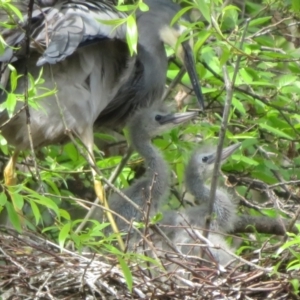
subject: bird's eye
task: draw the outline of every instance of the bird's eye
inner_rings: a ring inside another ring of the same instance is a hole
[[[155,118],[156,121],[160,121],[162,118],[162,116],[160,115],[156,115]]]
[[[208,157],[206,156],[205,155],[202,159],[202,162],[206,163],[208,161]]]

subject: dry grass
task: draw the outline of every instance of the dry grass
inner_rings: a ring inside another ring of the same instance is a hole
[[[187,299],[300,299],[293,292],[290,280],[300,275],[289,273],[272,273],[272,264],[278,263],[271,259],[265,259],[257,263],[256,254],[248,254],[247,259],[226,268],[216,265],[213,261],[209,262],[202,259],[188,258],[170,252],[158,255],[158,259],[162,265],[158,266],[151,265],[132,259],[128,264],[133,276],[133,290],[129,291],[123,274],[114,258],[97,254],[79,254],[69,251],[61,252],[58,246],[33,233],[27,232],[20,235],[13,230],[0,227],[0,287],[2,300],[33,299],[178,299],[182,300]]]

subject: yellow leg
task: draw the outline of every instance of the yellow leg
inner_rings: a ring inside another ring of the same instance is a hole
[[[109,209],[109,208],[105,195],[105,191],[102,185],[101,181],[95,179],[95,173],[93,170],[94,180],[94,184],[95,192],[101,204],[102,205],[106,208]],[[117,239],[121,250],[124,251],[125,251],[125,246],[122,238],[119,233],[119,231],[112,214],[108,211],[106,211],[106,215],[110,223],[113,230],[113,232],[117,234]]]
[[[95,165],[95,161],[93,153],[93,131],[88,128],[87,127],[87,131],[82,134],[81,137],[82,137],[82,141],[87,148],[88,152],[88,159],[90,163],[91,166]],[[102,185],[101,181],[100,181],[96,179],[97,173],[94,169],[93,166],[91,169],[94,181],[94,187],[96,195],[100,201],[101,205],[108,209],[109,209],[105,194],[105,191]],[[118,228],[111,212],[107,211],[105,211],[106,215],[114,233],[117,234],[117,238],[121,251],[125,251],[125,246],[122,238],[120,235]]]

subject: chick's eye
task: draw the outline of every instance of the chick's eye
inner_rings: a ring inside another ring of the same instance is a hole
[[[202,162],[206,163],[208,161],[208,157],[206,156],[205,155],[202,159]]]
[[[155,118],[156,121],[160,121],[162,118],[162,116],[160,115],[156,115]]]

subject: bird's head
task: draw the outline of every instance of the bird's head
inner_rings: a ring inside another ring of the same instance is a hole
[[[194,118],[198,114],[195,112],[171,113],[167,112],[163,109],[154,109],[151,107],[149,108],[143,108],[136,112],[129,123],[128,127],[131,135],[131,140],[142,139],[151,139],[151,138],[168,131],[177,126]]]
[[[174,3],[170,0],[143,0],[149,7],[149,11],[143,14],[144,19],[141,25],[142,34],[146,36],[154,35],[158,30],[158,38],[164,43],[172,47],[175,51],[176,55],[183,63],[187,71],[200,106],[203,111],[204,107],[204,100],[199,80],[197,75],[193,53],[193,42],[192,37],[183,40],[179,42],[179,38],[186,32],[189,32],[187,25],[190,21],[188,15],[184,14],[175,24],[171,25],[172,20],[181,8],[178,4]]]
[[[193,155],[193,163],[196,165],[199,176],[204,180],[208,179],[211,174],[213,170],[216,159],[217,150],[216,149],[212,150],[208,150],[207,148],[206,150],[199,148]],[[222,150],[221,159],[221,164],[223,164],[230,155],[231,155],[240,147],[241,143],[237,143],[225,148]]]

